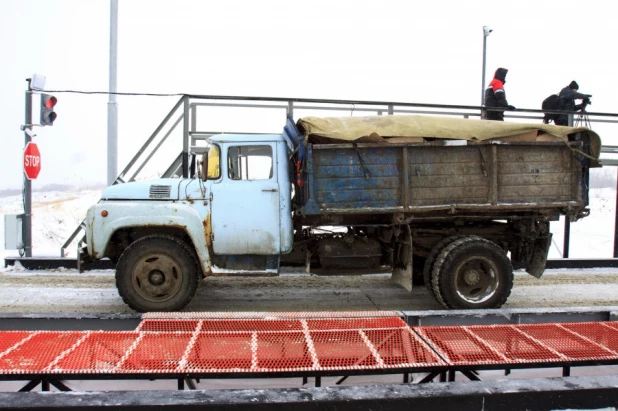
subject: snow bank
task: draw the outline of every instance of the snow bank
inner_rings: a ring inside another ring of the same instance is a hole
[[[62,246],[85,217],[86,212],[89,207],[99,201],[102,190],[77,190],[69,191],[34,192],[32,196],[32,234],[33,256],[47,256],[60,257],[60,251]],[[23,197],[19,195],[0,198],[0,229],[1,247],[0,254],[3,263],[5,257],[18,255],[17,250],[4,250],[4,214],[23,214]],[[67,250],[67,256],[76,257],[77,239]]]

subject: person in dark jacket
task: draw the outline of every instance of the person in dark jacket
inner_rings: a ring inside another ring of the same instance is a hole
[[[559,109],[573,112],[581,110],[585,110],[585,108],[590,102],[590,98],[593,95],[583,94],[578,92],[579,87],[577,81],[572,81],[569,85],[561,90],[559,94]],[[555,124],[564,126],[568,125],[568,114],[561,114],[554,120]],[[582,103],[575,105],[575,99],[582,99]]]
[[[506,75],[509,69],[502,68],[498,68],[495,73],[494,77],[485,91],[485,107],[490,108],[499,108],[501,107],[510,110],[516,110],[513,106],[508,104],[505,94],[504,87]],[[484,119],[491,120],[504,121],[504,111],[494,111],[484,110]]]

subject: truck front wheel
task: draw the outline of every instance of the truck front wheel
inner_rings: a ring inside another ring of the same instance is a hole
[[[185,307],[190,301],[196,292],[198,284],[198,274],[196,262],[191,251],[185,243],[172,236],[153,235],[141,238],[130,245],[120,256],[116,269],[116,284],[120,295],[125,303],[138,312],[158,311],[176,311]]]
[[[510,262],[504,251],[491,241],[474,236],[457,239],[444,247],[437,257],[433,267],[431,278],[432,285],[435,296],[446,308],[462,309],[493,308],[500,308],[506,301],[511,291],[513,284],[513,270]]]

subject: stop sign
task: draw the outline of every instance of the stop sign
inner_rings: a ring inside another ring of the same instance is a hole
[[[28,142],[24,150],[24,172],[27,178],[31,180],[36,179],[40,171],[41,167],[41,158],[39,150],[37,145],[32,142]]]

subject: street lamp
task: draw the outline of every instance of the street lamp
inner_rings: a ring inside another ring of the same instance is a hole
[[[482,87],[481,106],[485,105],[484,104],[485,79],[486,67],[486,40],[489,35],[493,30],[486,26],[483,26],[483,52],[482,75]]]

